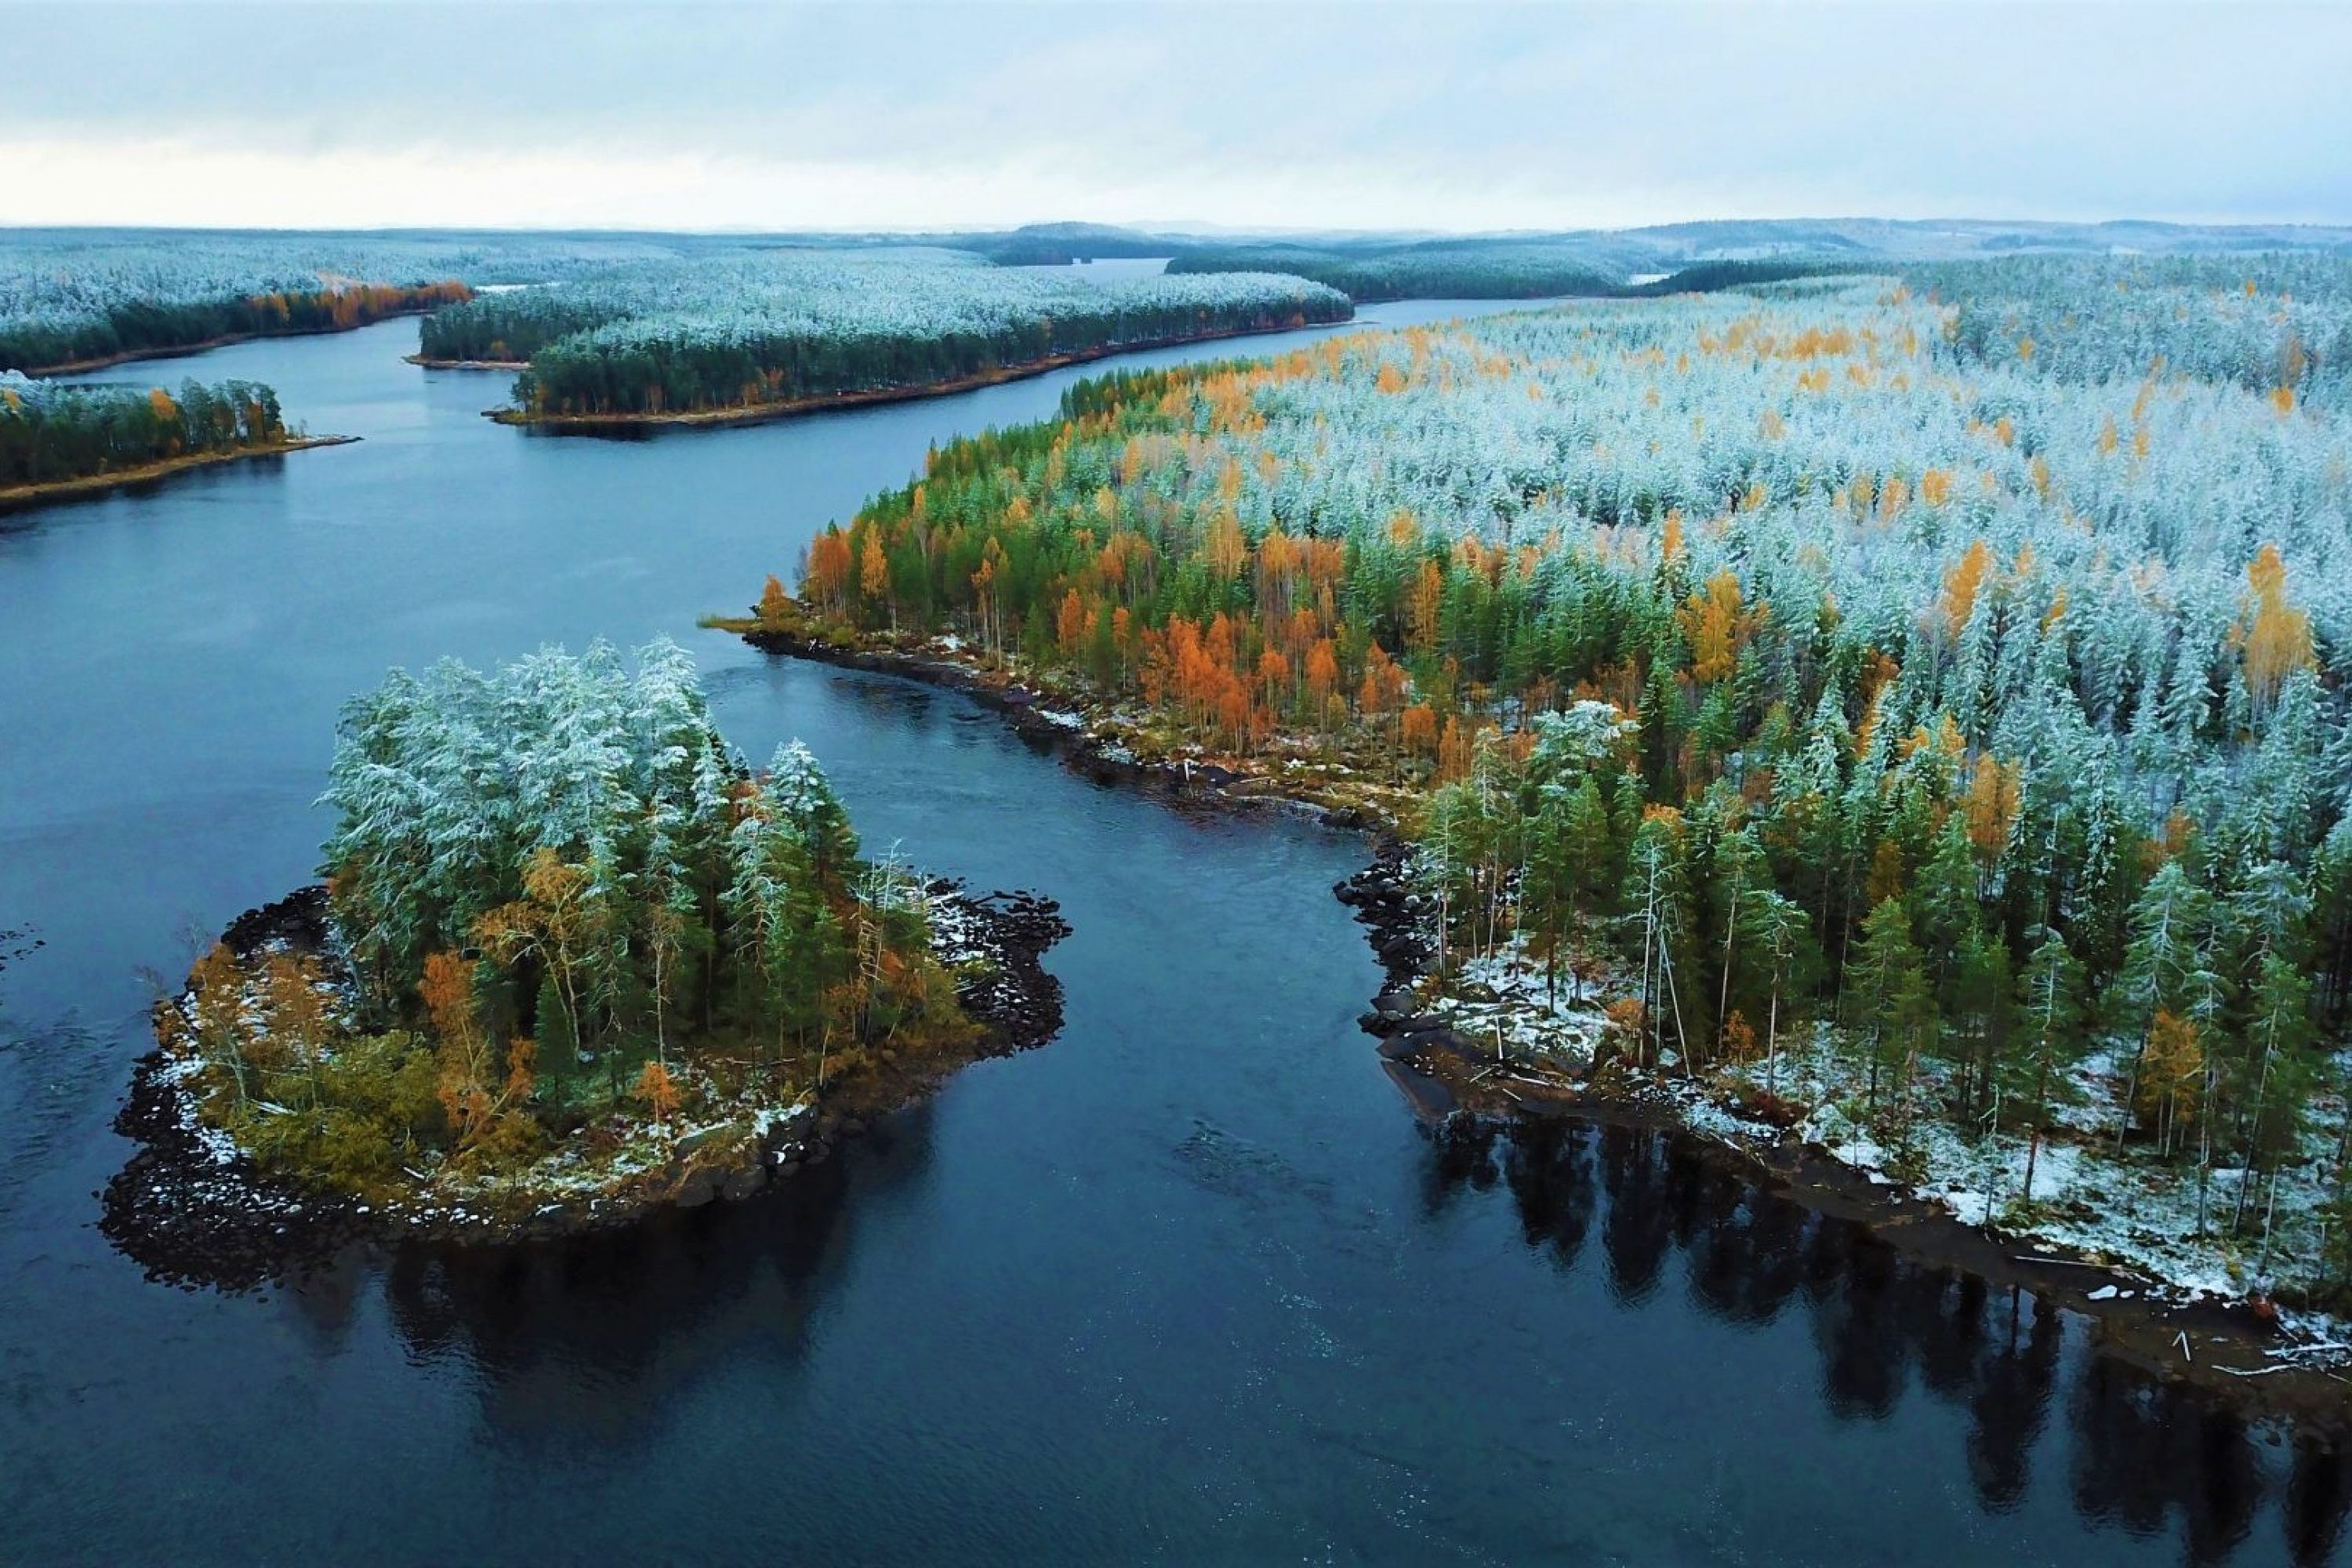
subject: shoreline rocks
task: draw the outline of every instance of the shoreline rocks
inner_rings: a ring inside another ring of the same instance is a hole
[[[1306,813],[1325,826],[1386,836],[1389,826],[1377,815],[1358,807],[1328,805],[1286,793],[1283,781],[1208,762],[1142,758],[1093,732],[1080,715],[1055,707],[1049,695],[1016,680],[994,680],[967,664],[932,651],[869,645],[845,645],[792,627],[725,625],[761,652],[903,679],[962,694],[994,712],[1024,742],[1059,754],[1073,769],[1099,783],[1116,783],[1229,809],[1282,810]]]
[[[1875,1237],[1927,1263],[1972,1275],[1992,1285],[2032,1291],[2094,1321],[2096,1347],[2158,1378],[2192,1384],[2216,1399],[2290,1418],[2314,1430],[2352,1436],[2352,1406],[2327,1369],[2281,1363],[2264,1353],[2289,1344],[2272,1316],[2246,1301],[2166,1301],[2132,1272],[2055,1249],[2026,1252],[2026,1242],[1958,1219],[1935,1203],[1882,1184],[1790,1134],[1764,1148],[1748,1148],[1691,1125],[1677,1103],[1651,1103],[1624,1085],[1559,1089],[1507,1077],[1499,1061],[1422,1006],[1411,988],[1432,958],[1420,930],[1426,905],[1405,885],[1403,847],[1386,841],[1367,867],[1334,886],[1334,896],[1352,909],[1388,980],[1359,1023],[1374,1038],[1381,1067],[1448,1158],[1484,1158],[1495,1141],[1531,1134],[1545,1122],[1570,1116],[1589,1123],[1636,1127],[1688,1139],[1702,1160],[1820,1214],[1860,1225]]]
[[[414,1205],[381,1206],[261,1167],[226,1134],[202,1121],[185,1085],[187,1068],[158,1047],[140,1058],[114,1130],[137,1147],[100,1194],[100,1231],[155,1279],[193,1288],[250,1289],[323,1263],[353,1244],[426,1241],[493,1247],[623,1227],[662,1211],[750,1199],[804,1164],[823,1162],[840,1140],[861,1136],[873,1120],[919,1099],[969,1062],[1036,1047],[1060,1032],[1062,987],[1042,966],[1042,954],[1070,931],[1054,900],[1025,891],[972,895],[955,882],[930,883],[944,937],[961,964],[958,999],[982,1033],[967,1046],[910,1064],[889,1058],[813,1103],[771,1108],[682,1134],[659,1167],[632,1175],[621,1192],[576,1194],[502,1192],[476,1202],[421,1195]],[[307,952],[326,952],[331,939],[325,888],[313,886],[238,916],[221,939],[241,961],[281,944]]]

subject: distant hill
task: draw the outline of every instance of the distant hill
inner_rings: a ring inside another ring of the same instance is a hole
[[[1958,219],[1917,220],[1847,218],[1815,220],[1717,220],[1622,230],[1624,239],[1654,245],[1683,260],[1748,259],[1801,255],[1919,260],[2030,252],[2200,254],[2293,249],[2352,250],[2352,226],[2278,225],[2209,226],[2130,220],[2088,223]]]
[[[1449,237],[1274,235],[1256,239],[1220,237],[1215,244],[1184,243],[1182,237],[1161,237],[1172,249],[1171,271],[1291,271],[1341,289],[1360,302],[1402,298],[1528,298],[1718,288],[1822,271],[2031,254],[2200,256],[2293,251],[2352,252],[2352,226],[2286,225],[2206,226],[2126,220],[2091,224],[2019,221],[1844,219],[1716,220],[1627,229]]]
[[[56,272],[60,254],[96,256],[194,242],[210,249],[309,242],[353,250],[387,244],[454,252],[450,273],[474,283],[538,279],[628,260],[793,248],[945,247],[973,253],[999,265],[1059,265],[1101,258],[1175,258],[1175,271],[1286,270],[1332,283],[1365,300],[1425,295],[1431,289],[1488,298],[1608,292],[1717,263],[1820,264],[1842,268],[2018,254],[2219,255],[2281,250],[2352,253],[2352,225],[2197,225],[2126,218],[2093,223],[2030,220],[1842,218],[1709,219],[1623,229],[1525,230],[1435,236],[1425,230],[1318,231],[1046,221],[1003,229],[684,233],[657,231],[420,229],[302,233],[223,230],[0,228],[0,276],[29,258],[45,276]]]

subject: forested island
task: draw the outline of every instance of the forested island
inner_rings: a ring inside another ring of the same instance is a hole
[[[2280,258],[1981,261],[1338,338],[1268,360],[1111,375],[1071,389],[1057,420],[958,441],[808,549],[794,595],[774,578],[740,629],[761,645],[987,683],[1103,757],[1309,801],[1404,830],[1410,854],[1357,887],[1400,984],[1368,1021],[1426,1106],[1480,1113],[1641,1100],[1738,1147],[1808,1149],[2024,1244],[2135,1268],[2165,1289],[2321,1308],[2352,1300],[2352,1194],[2344,1028],[2352,997],[2352,758],[2339,743],[2352,666],[2352,263]]]
[[[199,467],[343,442],[287,429],[273,390],[244,380],[170,389],[111,385],[54,386],[31,378],[208,349],[251,339],[347,331],[393,317],[419,314],[473,298],[473,283],[576,276],[625,261],[679,253],[670,243],[593,237],[420,237],[234,234],[125,230],[20,230],[0,237],[0,507],[16,508],[90,495]]]
[[[957,390],[1139,347],[1344,321],[1352,311],[1344,295],[1299,279],[1244,274],[1180,279],[1144,278],[1096,282],[1063,274],[992,267],[978,258],[942,251],[772,252],[621,268],[580,282],[488,296],[435,313],[421,325],[419,363],[449,366],[527,363],[501,420],[563,433],[658,424],[738,423],[827,406]]]
[[[501,1239],[617,1223],[657,1206],[747,1195],[973,1057],[1039,1043],[1058,1026],[1058,993],[1034,959],[1064,930],[1041,900],[971,898],[862,849],[846,813],[813,756],[794,743],[752,771],[720,740],[683,651],[663,640],[625,661],[601,643],[578,658],[551,648],[486,674],[447,660],[415,677],[400,671],[345,710],[325,797],[338,821],[322,851],[325,884],[246,916],[196,963],[183,993],[156,1010],[161,1052],[145,1066],[124,1126],[151,1148],[117,1183],[109,1221],[151,1252],[230,1250],[299,1215],[308,1229]]]
[[[240,379],[209,384],[186,380],[176,395],[162,387],[58,384],[0,372],[0,509],[19,508],[142,483],[190,468],[341,443],[349,437],[311,437],[287,426],[273,388]]]

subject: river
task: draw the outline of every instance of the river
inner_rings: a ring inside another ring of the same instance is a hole
[[[943,1559],[1812,1560],[2325,1561],[2342,1552],[2346,1460],[2147,1384],[2092,1353],[2087,1323],[1941,1273],[1711,1170],[1672,1139],[1589,1131],[1452,1165],[1418,1131],[1354,1023],[1379,975],[1331,884],[1364,858],[1353,837],[1298,822],[1193,816],[1067,773],[960,697],[761,655],[693,622],[747,601],[823,524],[912,472],[931,442],[1048,413],[1073,372],[941,399],[625,443],[534,437],[482,420],[501,379],[408,367],[413,321],[110,373],[267,379],[310,427],[365,440],[0,522],[0,927],[28,927],[46,944],[0,971],[0,1560]],[[797,734],[829,767],[867,840],[982,887],[1034,887],[1062,900],[1076,933],[1046,957],[1067,990],[1066,1030],[1045,1049],[982,1065],[774,1197],[675,1217],[635,1237],[491,1258],[418,1252],[236,1298],[153,1284],[93,1229],[97,1193],[130,1152],[109,1126],[145,1036],[146,972],[177,977],[194,938],[311,877],[337,706],[392,666],[667,634],[693,651],[728,736],[755,759]],[[1365,310],[1375,322],[1454,314],[1426,302]]]

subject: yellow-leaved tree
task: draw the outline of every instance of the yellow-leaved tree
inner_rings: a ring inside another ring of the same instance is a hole
[[[2258,714],[2267,712],[2285,679],[2295,670],[2312,668],[2315,658],[2308,613],[2289,604],[2286,598],[2286,571],[2277,545],[2266,542],[2247,568],[2249,588],[2242,616],[2235,631],[2242,660],[2242,671],[2248,693]]]

